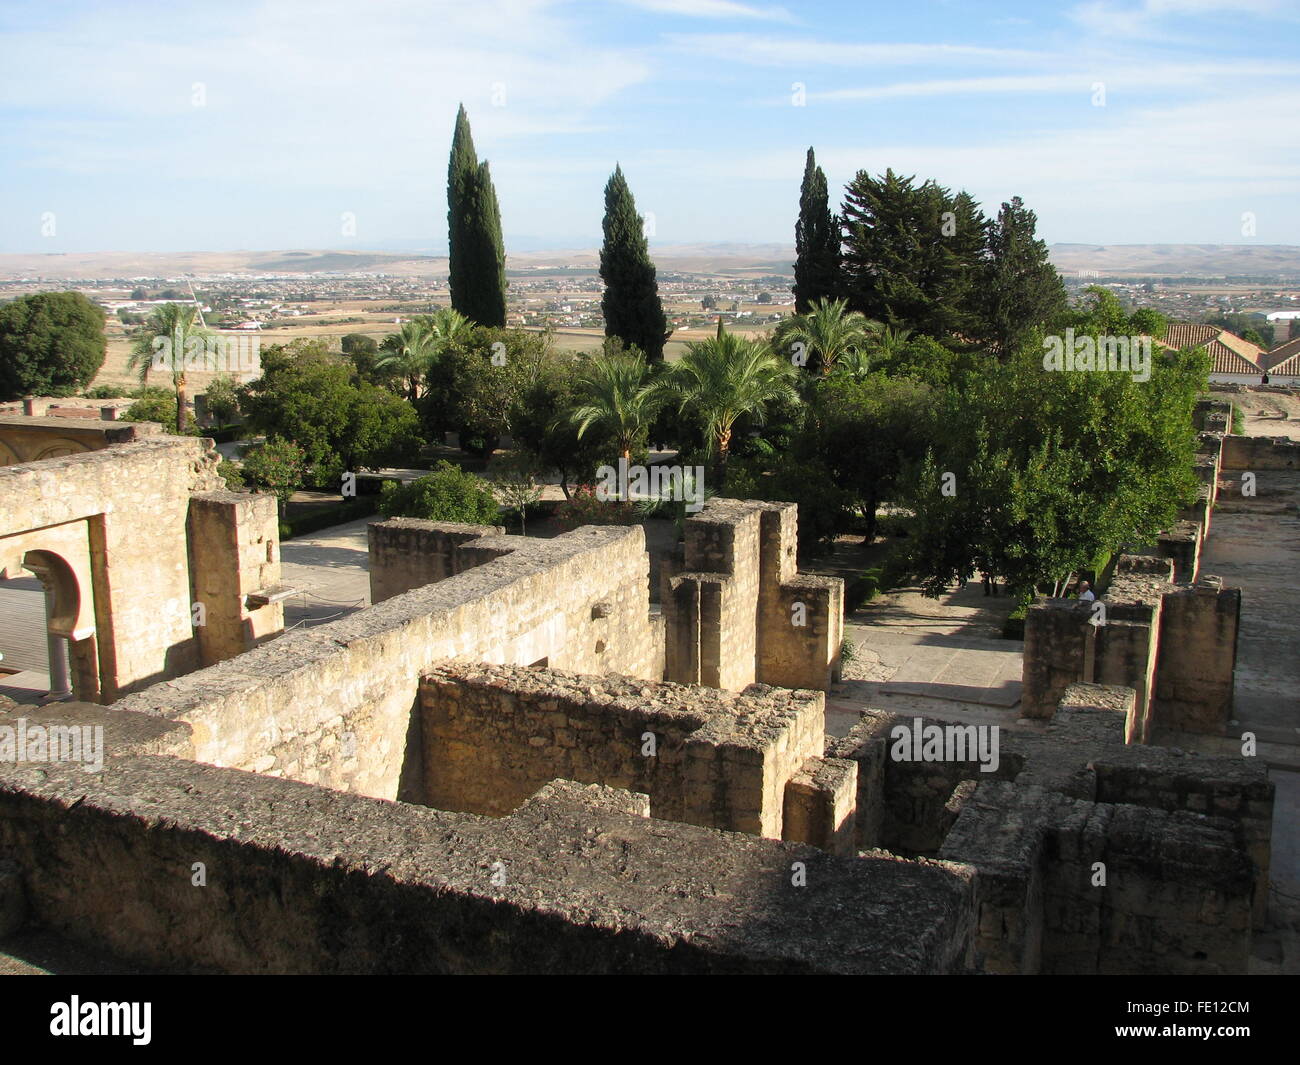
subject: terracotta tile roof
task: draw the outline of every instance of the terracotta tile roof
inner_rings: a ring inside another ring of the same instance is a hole
[[[1211,374],[1263,375],[1263,351],[1257,346],[1217,326],[1192,323],[1170,323],[1163,344],[1167,347],[1179,350],[1190,347],[1205,347],[1212,357]]]
[[[1270,374],[1275,372],[1290,375],[1300,374],[1300,336],[1266,353],[1265,362]]]

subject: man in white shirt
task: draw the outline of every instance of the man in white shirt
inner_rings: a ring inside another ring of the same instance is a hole
[[[1078,586],[1078,599],[1081,601],[1095,601],[1095,596],[1088,581],[1081,581]]]

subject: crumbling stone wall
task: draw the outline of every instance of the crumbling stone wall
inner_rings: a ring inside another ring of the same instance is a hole
[[[100,450],[112,446],[161,435],[162,428],[154,423],[123,423],[89,422],[81,418],[49,417],[0,416],[0,466],[40,461],[51,458]]]
[[[685,523],[684,571],[669,577],[662,604],[667,626],[665,679],[736,690],[756,681],[788,687],[826,690],[839,672],[843,625],[843,583],[840,579],[800,575],[796,569],[797,509],[795,504],[713,499]]]
[[[97,451],[0,468],[0,572],[16,577],[26,552],[43,549],[61,526],[82,525],[88,552],[89,584],[78,584],[78,596],[93,607],[98,693],[91,693],[84,685],[78,696],[107,702],[160,680],[183,674],[200,664],[199,642],[191,625],[191,574],[186,532],[191,494],[225,487],[215,468],[219,459],[210,441],[170,436],[149,437]]]
[[[1292,469],[1300,468],[1300,442],[1283,437],[1234,436],[1226,437],[1224,442],[1222,466],[1224,470],[1249,470],[1254,471]]]
[[[164,970],[255,973],[912,973],[961,971],[970,948],[973,869],[959,864],[880,857],[843,859],[803,845],[647,818],[633,795],[557,781],[506,818],[490,818],[394,803],[159,755],[139,758],[125,747],[100,775],[63,764],[34,769],[0,762],[0,850],[21,868],[29,923]],[[194,886],[195,863],[201,863],[206,884]]]
[[[616,676],[597,677],[515,667],[449,664],[428,672],[421,680],[420,714],[424,761],[423,802],[440,809],[499,815],[511,812],[547,781],[561,778],[646,793],[653,817],[781,838],[786,786],[809,759],[819,759],[825,740],[822,694],[754,686],[741,694],[662,683],[650,684]]]
[[[1246,972],[1252,919],[1261,925],[1266,907],[1273,789],[1266,770],[1247,759],[1203,758],[1182,751],[1124,743],[1124,731],[1136,708],[1132,689],[1080,683],[1067,689],[1047,733],[1001,728],[998,769],[984,774],[976,762],[894,761],[887,750],[893,728],[916,724],[907,716],[872,710],[848,735],[828,745],[828,755],[859,761],[858,835],[890,848],[934,846],[939,857],[977,867],[974,967],[991,972]],[[955,725],[927,716],[924,724]]]
[[[187,526],[194,601],[201,612],[197,630],[202,662],[209,665],[232,657],[282,632],[284,626],[283,593],[281,586],[277,501],[273,495],[224,492],[199,493],[191,497]]]
[[[1129,739],[1147,743],[1154,728],[1224,734],[1233,711],[1233,686],[1240,607],[1240,589],[1224,589],[1221,579],[1206,574],[1192,588],[1173,584],[1171,561],[1148,556],[1121,556],[1113,581],[1100,601],[1105,613],[1100,615],[1092,604],[1069,600],[1040,599],[1028,609],[1026,619],[1022,706],[1025,717],[1050,718],[1066,688],[1079,682],[1126,686],[1137,691],[1136,711],[1129,725]]]
[[[199,760],[279,775],[383,798],[416,798],[420,793],[421,758],[416,708],[419,676],[438,661],[460,657],[484,663],[538,665],[596,674],[611,672],[657,680],[662,671],[661,632],[649,618],[647,564],[643,531],[639,527],[586,527],[548,541],[497,535],[472,542],[487,560],[436,584],[427,584],[337,621],[289,634],[232,659],[125,700],[121,706],[192,723]]]

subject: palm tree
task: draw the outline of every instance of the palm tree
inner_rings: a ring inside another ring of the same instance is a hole
[[[170,370],[177,399],[177,432],[184,434],[187,416],[186,394],[187,390],[186,370],[187,356],[191,356],[191,341],[201,341],[206,349],[207,341],[216,335],[196,323],[199,308],[194,304],[167,303],[152,312],[135,342],[128,360],[128,370],[138,373],[141,385],[146,387],[150,370],[161,366]],[[170,345],[170,356],[155,363],[155,358],[165,352]],[[157,341],[165,338],[168,344],[160,345]]]
[[[595,354],[578,373],[574,386],[578,403],[568,415],[580,439],[593,424],[604,430],[613,438],[621,458],[628,460],[638,440],[647,430],[665,397],[650,383],[647,363],[640,353],[630,354],[617,352]]]
[[[783,321],[776,330],[774,345],[778,352],[795,354],[794,344],[803,344],[802,350],[808,361],[818,365],[822,375],[830,374],[839,359],[854,351],[860,351],[867,347],[882,328],[880,324],[857,312],[849,311],[846,300],[821,299],[813,302],[808,312]]]
[[[418,319],[402,323],[399,331],[386,337],[375,360],[375,368],[398,375],[405,381],[409,398],[413,403],[420,398],[422,381],[441,350],[438,338],[427,323]]]
[[[729,454],[733,429],[737,419],[747,415],[757,424],[764,424],[770,407],[779,400],[797,400],[794,382],[796,372],[792,364],[773,351],[766,341],[745,338],[733,333],[720,332],[718,336],[705,341],[690,343],[680,361],[673,365],[660,386],[666,395],[676,399],[681,411],[692,413],[703,427],[709,454],[716,457],[719,469],[719,485],[725,478],[725,465]]]

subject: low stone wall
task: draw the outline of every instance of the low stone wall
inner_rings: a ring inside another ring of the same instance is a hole
[[[368,563],[372,605],[424,585],[446,579],[471,566],[457,561],[457,547],[482,537],[504,535],[504,527],[433,522],[403,518],[396,518],[368,525]]]
[[[155,423],[113,423],[75,418],[35,416],[0,416],[0,466],[41,461],[52,458],[92,451],[161,435],[163,429]]]
[[[237,657],[126,699],[120,706],[187,722],[195,727],[197,757],[203,761],[289,777],[383,798],[415,798],[422,792],[416,708],[419,675],[440,660],[464,657],[487,663],[540,664],[592,674],[612,672],[658,680],[663,654],[648,613],[647,559],[641,527],[587,527],[548,541],[505,536],[477,540],[487,561],[436,584],[428,584],[331,623],[291,633]]]
[[[420,682],[420,714],[424,761],[424,802],[439,809],[498,815],[509,813],[546,782],[561,778],[647,793],[652,817],[781,838],[786,784],[808,760],[821,754],[824,732],[823,695],[756,686],[741,694],[662,683],[649,684],[615,676],[597,677],[513,667],[451,664],[429,671]]]
[[[0,763],[0,850],[21,868],[29,923],[164,970],[254,973],[925,973],[961,971],[970,948],[973,871],[960,864],[834,857],[811,847],[645,818],[628,794],[557,781],[507,818],[442,812],[159,756],[119,758],[100,775],[57,764],[40,770]]]
[[[1300,468],[1300,442],[1284,437],[1237,436],[1225,437],[1222,464],[1224,470],[1241,470],[1256,471]]]
[[[1101,603],[1102,613],[1093,605],[1073,600],[1041,599],[1030,607],[1026,617],[1022,707],[1026,717],[1049,719],[1068,685],[1081,682],[1132,687],[1137,693],[1137,707],[1128,738],[1146,743],[1155,727],[1223,735],[1233,712],[1233,682],[1240,608],[1240,590],[1224,588],[1220,578],[1206,574],[1191,587],[1173,584],[1171,560],[1125,554]]]
[[[879,844],[976,866],[976,968],[991,972],[1247,972],[1251,924],[1262,926],[1266,913],[1274,789],[1264,767],[1247,758],[1205,758],[1174,749],[1124,743],[1126,727],[1136,711],[1133,690],[1081,683],[1067,689],[1046,733],[1000,728],[999,765],[991,774],[974,762],[894,760],[890,745],[895,727],[915,728],[914,718],[872,710],[848,735],[828,745],[828,755],[858,761],[860,838],[878,833]],[[923,725],[954,725],[928,716]]]

